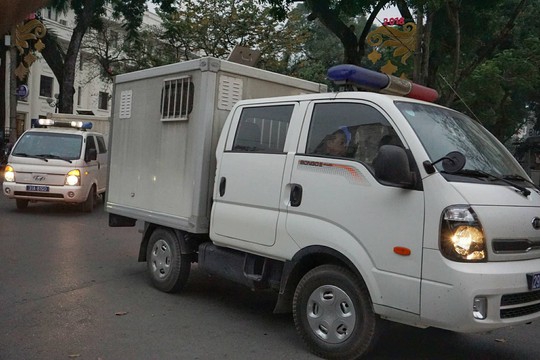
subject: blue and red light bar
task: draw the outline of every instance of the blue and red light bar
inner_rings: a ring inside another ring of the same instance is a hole
[[[420,100],[432,102],[436,100],[439,96],[436,90],[426,87],[398,77],[366,69],[355,65],[347,64],[342,64],[330,68],[327,73],[328,78],[335,83],[339,85],[344,84],[350,84],[366,90],[408,97]]]

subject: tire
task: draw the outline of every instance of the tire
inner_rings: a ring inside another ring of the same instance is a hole
[[[17,209],[22,210],[26,209],[28,207],[29,201],[30,200],[20,199],[16,199],[16,205]]]
[[[372,348],[380,329],[380,320],[373,310],[369,294],[364,284],[350,271],[342,267],[334,265],[323,265],[309,271],[300,281],[296,289],[293,300],[293,315],[296,328],[302,338],[312,352],[321,357],[328,359],[357,359],[366,354]]]
[[[96,195],[94,186],[92,186],[90,190],[86,200],[81,204],[81,210],[88,213],[92,212],[92,211],[94,207]]]
[[[187,282],[189,276],[191,265],[191,259],[189,254],[181,254],[180,241],[174,232],[167,229],[159,228],[154,231],[150,237],[147,249],[147,270],[154,287],[164,292],[171,293],[179,292]]]

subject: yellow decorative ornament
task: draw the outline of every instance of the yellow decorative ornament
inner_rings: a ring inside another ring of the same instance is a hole
[[[34,19],[27,22],[18,24],[16,27],[15,41],[15,45],[21,55],[24,53],[24,49],[28,49],[29,45],[28,40],[35,40],[43,38],[46,34],[46,27],[40,20]]]
[[[389,59],[385,65],[381,67],[381,71],[386,74],[391,74],[395,73],[398,69]]]
[[[14,46],[17,48],[18,52],[22,59],[15,71],[15,74],[20,81],[24,80],[28,74],[30,66],[38,59],[34,54],[34,52],[41,52],[45,47],[44,43],[40,40],[46,35],[47,30],[44,24],[39,19],[32,19],[25,22],[18,24],[15,29],[14,40]],[[32,49],[30,41],[35,42]]]
[[[393,55],[394,57],[399,59],[402,64],[406,65],[409,58],[413,55],[416,43],[416,24],[409,22],[401,26],[381,26],[369,33],[366,39],[367,44],[375,48],[373,52],[368,55],[368,59],[374,64],[382,58],[379,49],[384,48],[394,48]],[[392,74],[398,70],[397,66],[394,65],[391,60],[389,60],[381,67],[381,71],[388,74]],[[403,73],[400,77],[404,77]]]

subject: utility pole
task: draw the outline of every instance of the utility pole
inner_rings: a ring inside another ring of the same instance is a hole
[[[12,45],[9,50],[10,58],[9,87],[9,143],[14,144],[17,139],[17,133],[16,129],[17,123],[17,99],[16,92],[17,82],[15,72],[17,64],[17,51],[16,47]],[[16,27],[14,26],[11,31],[12,37],[16,35]]]

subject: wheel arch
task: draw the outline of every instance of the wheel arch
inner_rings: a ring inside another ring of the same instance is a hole
[[[147,222],[144,223],[144,228],[142,231],[143,235],[141,240],[138,259],[139,262],[145,262],[147,259],[147,249],[150,237],[154,231],[158,229],[162,229],[170,231],[174,233],[176,237],[179,241],[180,246],[180,250],[182,254],[192,254],[197,252],[198,246],[197,237],[191,234],[178,229]]]
[[[340,252],[329,247],[319,245],[315,245],[304,248],[295,254],[293,258],[285,263],[281,279],[280,289],[277,302],[273,313],[290,313],[292,310],[292,301],[295,289],[300,280],[307,272],[316,267],[321,265],[330,264],[339,265],[351,271],[363,285],[367,288],[372,299],[372,294],[368,285],[365,280],[365,278],[360,271],[349,258]]]

